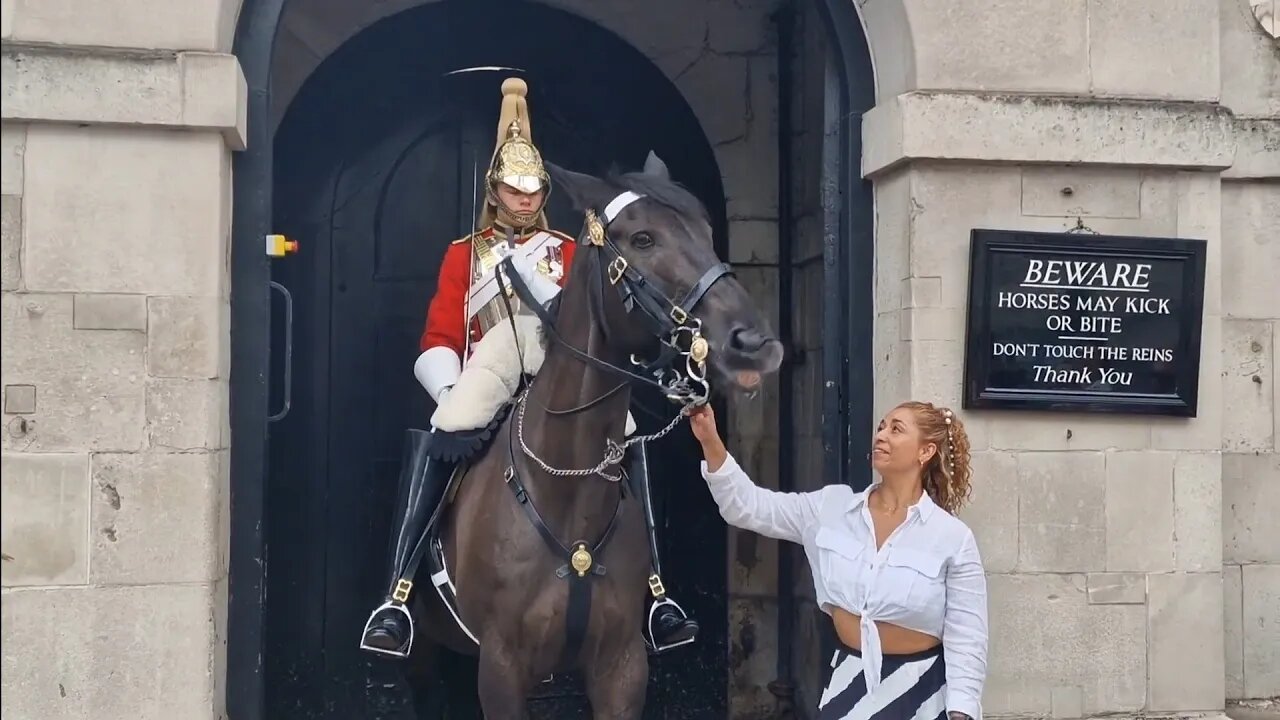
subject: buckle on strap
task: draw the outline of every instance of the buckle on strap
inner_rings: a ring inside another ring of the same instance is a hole
[[[659,575],[653,572],[648,579],[648,584],[653,597],[659,599],[666,595],[665,588]]]
[[[670,318],[678,325],[684,325],[688,320],[688,314],[682,307],[673,305],[669,313]]]
[[[407,603],[413,586],[413,581],[401,578],[397,581],[396,586],[392,594],[392,598],[399,603]]]
[[[611,285],[616,285],[620,282],[629,266],[627,260],[620,255],[617,255],[614,260],[610,262],[608,269],[609,281]]]

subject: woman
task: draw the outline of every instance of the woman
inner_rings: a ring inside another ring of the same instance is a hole
[[[841,645],[832,661],[832,673],[819,704],[819,720],[980,719],[987,650],[986,580],[972,530],[953,515],[970,494],[969,442],[961,422],[950,410],[910,401],[897,407],[881,421],[874,439],[872,465],[879,477],[867,491],[857,492],[842,484],[807,493],[782,493],[756,487],[726,449],[717,432],[714,413],[708,405],[691,412],[691,427],[704,452],[703,475],[725,521],[768,537],[802,544],[810,561],[819,607],[832,617]]]

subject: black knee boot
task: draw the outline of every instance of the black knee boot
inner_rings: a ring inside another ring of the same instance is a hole
[[[648,469],[646,444],[640,443],[629,449],[628,476],[632,489],[643,505],[648,532],[651,560],[651,573],[648,583],[653,600],[648,612],[645,636],[653,651],[660,652],[694,641],[699,628],[697,622],[686,614],[684,610],[668,596],[662,580],[657,537],[657,525]]]
[[[361,648],[372,652],[407,658],[412,646],[414,627],[408,604],[416,570],[426,549],[428,532],[433,517],[447,488],[453,469],[453,465],[432,459],[426,454],[431,433],[410,428],[406,433],[406,441],[399,482],[398,503],[399,521],[392,533],[387,593],[383,603],[374,610],[367,621],[361,641]]]

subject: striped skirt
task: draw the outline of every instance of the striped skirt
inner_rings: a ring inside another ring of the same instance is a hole
[[[867,692],[861,654],[857,650],[839,647],[832,660],[832,672],[819,704],[818,720],[946,720],[946,674],[942,645],[926,651],[905,655],[883,655],[881,682],[871,693]]]

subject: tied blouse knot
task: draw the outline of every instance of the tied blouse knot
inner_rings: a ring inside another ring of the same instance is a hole
[[[880,685],[883,654],[876,622],[885,622],[941,638],[946,669],[947,711],[959,711],[976,720],[981,720],[981,695],[985,677],[988,634],[986,580],[973,532],[962,522],[936,505],[926,492],[908,511],[906,520],[876,549],[874,527],[866,501],[868,491],[856,492],[846,485],[833,485],[808,493],[780,493],[755,485],[730,454],[717,472],[709,472],[704,461],[701,470],[723,518],[730,524],[771,538],[803,544],[811,566],[819,608],[830,615],[834,606],[860,616],[863,665],[868,692]]]

